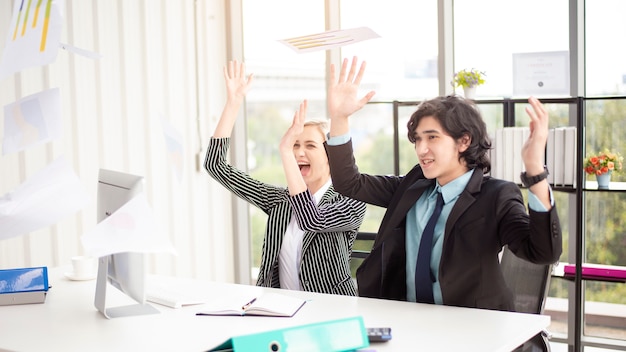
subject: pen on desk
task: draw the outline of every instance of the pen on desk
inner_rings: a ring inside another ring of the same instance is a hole
[[[256,301],[256,298],[253,298],[253,299],[244,305],[242,306],[242,310],[245,310]]]

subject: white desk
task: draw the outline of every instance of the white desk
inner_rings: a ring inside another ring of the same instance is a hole
[[[383,343],[373,343],[368,350],[383,351],[510,351],[549,325],[550,317],[545,316],[433,305],[282,290],[278,292],[311,299],[293,318],[259,317],[224,317],[196,316],[199,306],[189,306],[177,310],[154,304],[162,313],[154,315],[126,317],[107,320],[94,307],[95,281],[70,281],[63,277],[63,270],[56,268],[49,272],[51,288],[44,304],[0,306],[0,351],[202,351],[214,347],[231,336],[359,315],[363,317],[366,326],[391,326],[393,339]],[[211,297],[246,292],[259,293],[267,289],[251,286],[164,277],[151,277],[160,282],[173,282]],[[131,304],[117,289],[110,289],[109,294],[116,304]]]

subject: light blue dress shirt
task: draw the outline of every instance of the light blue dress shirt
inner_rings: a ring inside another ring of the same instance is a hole
[[[439,275],[439,267],[441,258],[445,225],[451,210],[462,192],[466,187],[474,171],[472,169],[444,186],[440,186],[438,182],[430,189],[425,191],[407,214],[406,225],[406,267],[407,301],[416,302],[415,283],[415,272],[419,245],[424,228],[433,212],[436,204],[437,193],[441,192],[444,201],[444,205],[440,216],[436,224],[433,235],[433,247],[430,266],[435,280],[433,284],[433,296],[435,304],[443,304]],[[546,208],[533,193],[529,192],[528,200],[530,209],[540,212],[548,212]],[[552,193],[550,189],[550,199],[553,204]]]

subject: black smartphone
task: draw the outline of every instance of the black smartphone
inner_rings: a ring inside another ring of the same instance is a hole
[[[370,328],[366,328],[368,338],[370,342],[382,342],[389,341],[392,337],[391,332],[391,328],[389,327],[372,327]]]

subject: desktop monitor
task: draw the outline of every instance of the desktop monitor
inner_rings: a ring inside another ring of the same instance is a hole
[[[146,257],[144,253],[126,252],[117,253],[100,257],[98,261],[98,272],[96,285],[95,304],[96,308],[107,318],[160,313],[157,309],[146,303],[146,279],[147,275],[146,264]],[[101,222],[133,198],[143,192],[143,177],[111,170],[100,169],[98,178],[97,199],[97,223]],[[128,306],[107,307],[107,289],[109,285],[113,286],[137,302]]]

